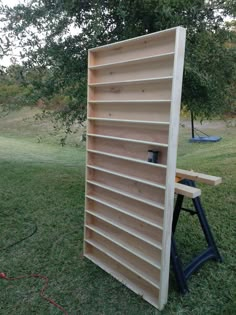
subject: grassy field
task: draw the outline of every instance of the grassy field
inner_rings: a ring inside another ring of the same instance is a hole
[[[38,273],[49,277],[49,287],[46,294],[66,309],[70,315],[156,315],[158,311],[82,256],[84,195],[84,176],[85,154],[84,146],[79,144],[79,136],[73,135],[69,141],[69,145],[62,147],[58,145],[58,135],[52,132],[53,128],[47,121],[34,123],[33,118],[34,111],[24,110],[0,120],[0,236],[0,272],[4,272],[10,277]],[[188,128],[180,128],[178,166],[223,177],[223,184],[217,187],[201,186],[203,193],[202,199],[208,218],[221,253],[224,259],[223,263],[208,262],[189,282],[191,293],[181,298],[178,292],[171,272],[170,288],[168,304],[161,314],[166,315],[202,314],[229,315],[236,313],[235,242],[236,196],[236,127],[226,128],[225,123],[214,122],[203,127],[205,132],[223,137],[222,142],[210,144],[189,144],[188,140],[190,132]],[[62,314],[63,313],[40,298],[38,293],[44,284],[41,279],[28,279],[9,282],[0,279],[0,315],[29,315],[33,314],[46,315]],[[205,245],[195,218],[183,213],[177,232],[177,242],[185,262]],[[6,247],[32,233],[36,224],[39,229],[33,236],[18,244],[5,250]]]

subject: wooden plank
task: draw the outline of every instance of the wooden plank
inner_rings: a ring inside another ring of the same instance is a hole
[[[143,100],[169,100],[171,97],[171,92],[172,80],[156,80],[158,81],[153,80],[153,81],[144,82],[138,83],[138,82],[134,85],[112,85],[108,86],[104,85],[105,86],[89,87],[92,91],[90,100],[104,101],[113,100],[115,99],[132,101],[136,99]]]
[[[203,183],[214,186],[219,185],[221,182],[222,184],[222,178],[205,174],[192,171],[184,170],[180,169],[176,169],[176,176],[183,178],[192,180],[194,181]]]
[[[118,43],[107,45],[103,48],[102,46],[94,49],[90,49],[89,52],[93,54],[95,58],[94,62],[92,66],[110,63],[115,62],[120,62],[132,59],[135,53],[135,58],[146,58],[154,55],[170,53],[174,51],[175,45],[174,39],[175,37],[175,29],[171,29],[168,33],[163,34],[159,33],[150,34],[146,35],[140,40],[140,38],[136,40],[132,39]],[[156,44],[157,42],[158,39],[158,45]]]
[[[88,232],[91,231],[92,231],[113,243],[122,248],[126,251],[137,257],[142,261],[146,262],[149,266],[150,265],[156,269],[160,270],[160,265],[156,264],[156,261],[153,261],[149,259],[145,256],[143,255],[143,251],[138,250],[138,249],[126,244],[127,243],[122,242],[115,237],[113,235],[103,231],[96,226],[95,228],[93,225],[86,225],[86,231],[89,235],[89,237],[91,237],[91,233]]]
[[[165,199],[164,224],[162,247],[166,249],[163,251],[161,263],[162,270],[161,274],[160,285],[161,287],[159,305],[161,310],[166,303],[168,295],[170,254],[171,239],[172,223],[174,203],[174,187],[176,171],[177,150],[178,142],[179,121],[179,117],[181,98],[183,71],[185,48],[186,29],[179,27],[176,29],[175,46],[175,55],[173,75],[174,77],[172,88],[172,100],[170,116],[170,121],[169,138],[168,142],[170,145],[168,149],[167,168],[167,179],[169,183],[169,189],[166,190]]]
[[[156,268],[160,269],[159,261],[160,261],[161,250],[141,240],[130,234],[125,231],[121,230],[115,226],[95,218],[93,223],[86,224],[86,229],[92,230],[115,243],[119,246],[125,249],[140,257],[148,263]],[[87,217],[87,222],[89,219]]]
[[[88,169],[88,175],[90,180],[100,184],[105,185],[120,191],[127,193],[135,198],[143,199],[144,200],[148,200],[151,202],[157,203],[164,204],[165,194],[166,191],[162,188],[154,187],[145,183],[142,183],[132,179],[123,178],[112,174],[105,173],[99,170],[94,170]]]
[[[134,161],[134,162],[146,165],[148,158],[148,150],[158,151],[158,163],[151,163],[153,168],[157,167],[158,168],[166,168],[167,158],[167,148],[157,144],[141,143],[125,141],[115,140],[108,138],[94,137],[90,137],[89,146],[89,152],[112,157],[122,159],[126,161]]]
[[[98,215],[102,218],[109,220],[111,222],[115,222],[116,225],[123,227],[123,229],[130,231],[135,231],[135,233],[140,235],[144,239],[148,239],[152,242],[160,243],[162,236],[163,227],[153,224],[149,224],[148,220],[140,220],[139,216],[133,216],[128,213],[123,209],[117,207],[112,204],[108,203],[101,202],[95,199],[90,199],[86,202],[88,207],[86,211],[94,215]]]
[[[137,102],[117,102],[111,101],[113,102],[92,102],[89,108],[88,116],[91,117],[104,118],[117,119],[121,119],[141,121],[158,122],[156,121],[163,122],[169,122],[170,108],[170,101],[164,102],[149,102],[145,101]]]
[[[151,304],[156,307],[158,307],[158,289],[154,288],[149,284],[145,281],[116,262],[105,254],[101,252],[94,248],[90,248],[88,247],[84,255],[98,266],[110,274],[116,279],[121,282],[127,287],[129,288],[134,292],[139,295]]]
[[[201,190],[198,188],[192,187],[179,183],[175,183],[175,192],[176,194],[180,194],[189,198],[195,198],[201,195]]]
[[[94,232],[93,231],[91,235],[89,231],[90,236],[85,241],[111,258],[122,265],[124,267],[135,274],[140,277],[151,285],[159,290],[159,284],[160,270],[154,267],[142,260],[141,260],[121,247],[108,240],[100,235]]]
[[[90,198],[90,199],[94,199],[98,201],[111,204],[115,207],[121,208],[126,210],[127,214],[137,216],[143,220],[150,222],[157,226],[163,226],[163,205],[159,205],[160,207],[156,205],[144,203],[143,200],[138,200],[133,198],[126,194],[126,195],[122,194],[122,196],[119,191],[109,188],[107,191],[107,187],[100,186],[94,185],[89,185],[90,194],[86,196]]]
[[[98,83],[90,83],[89,86],[92,87],[101,87],[105,86],[112,87],[112,88],[116,86],[120,87],[127,86],[132,86],[139,85],[144,86],[154,84],[161,82],[169,81],[171,82],[173,78],[172,76],[167,76],[163,77],[157,77],[145,79],[134,79],[118,81],[109,80],[107,81],[102,81]]]
[[[116,50],[120,51],[120,48],[127,47],[128,47],[132,48],[135,44],[146,43],[149,41],[152,43],[156,41],[157,40],[161,41],[160,40],[164,38],[167,39],[169,38],[172,41],[174,38],[177,27],[173,27],[168,29],[153,33],[151,33],[141,36],[136,37],[118,42],[113,43],[99,46],[94,48],[92,48],[88,51],[91,53],[98,52],[102,52],[106,51],[111,52],[111,50]],[[160,42],[159,45],[161,46]]]
[[[106,121],[107,122],[95,121],[90,121],[90,124],[88,126],[88,133],[89,133],[111,137],[114,137],[122,139],[130,139],[140,141],[149,141],[147,142],[166,144],[168,143],[168,136],[169,126],[164,126],[160,125],[156,126],[151,124],[147,124],[141,128],[135,124],[131,124],[123,122],[118,124]]]
[[[130,211],[129,209],[123,208],[115,204],[105,200],[99,196],[98,198],[93,196],[87,195],[86,197],[89,199],[99,203],[103,205],[111,208],[125,215],[126,216],[128,216],[142,222],[143,223],[151,226],[160,230],[163,230],[162,224],[156,224],[155,221],[151,220],[149,220],[147,216],[141,215],[138,212],[134,211]]]
[[[159,189],[165,190],[167,188],[163,185],[150,180],[142,179],[140,178],[135,176],[127,175],[119,171],[120,172],[113,171],[115,170],[110,170],[107,168],[100,167],[91,165],[88,164],[87,166],[89,169],[101,172],[112,175],[117,176],[124,179],[132,180],[139,183],[152,186]]]
[[[127,84],[135,84],[141,81],[165,80],[172,80],[173,62],[173,58],[168,60],[168,59],[163,62],[163,60],[154,63],[152,62],[135,65],[128,65],[117,67],[99,70],[94,71],[95,73],[95,77],[94,81],[91,81],[91,85],[97,82],[109,82],[110,85],[114,83],[118,85],[118,82],[124,82]],[[149,79],[147,79],[147,72],[148,76]]]
[[[171,101],[170,99],[164,100],[159,99],[155,100],[126,100],[115,99],[111,100],[89,100],[88,103],[91,104],[108,104],[113,105],[118,104],[122,104],[126,103],[135,105],[141,103],[143,104],[144,103],[154,104],[159,103],[164,103],[168,104],[172,102]]]
[[[90,106],[89,102],[91,98],[92,92],[91,94],[91,90],[87,85],[87,112],[89,112],[89,106]],[[92,54],[88,54],[88,65],[94,63],[94,57]],[[93,75],[94,75],[92,71],[88,69],[88,82],[93,81]],[[89,140],[87,136],[86,147],[86,161],[88,158],[89,152],[88,154]],[[88,191],[88,185],[85,185],[85,196],[87,195]],[[83,252],[87,251],[86,250],[86,245],[84,241],[83,248]],[[84,240],[86,236],[86,226],[84,226]],[[87,169],[86,167],[85,172],[85,178],[88,178]],[[87,222],[86,212],[85,214],[84,212],[84,221]],[[85,210],[87,206],[85,199]]]
[[[122,123],[139,124],[141,125],[144,124],[165,126],[169,126],[169,122],[155,121],[150,121],[138,120],[120,119],[105,118],[93,117],[88,117],[88,120],[93,121],[115,123]]]
[[[146,144],[152,146],[157,146],[167,148],[169,144],[157,142],[152,141],[148,141],[140,139],[141,140],[137,139],[123,138],[115,136],[110,136],[102,134],[88,133],[86,134],[90,137],[93,137],[112,140],[118,141],[122,141],[129,142],[137,144]]]
[[[152,64],[156,61],[171,60],[174,56],[174,52],[169,52],[171,53],[160,54],[149,56],[145,58],[134,58],[119,62],[114,62],[100,65],[94,66],[89,66],[89,69],[92,70],[101,70],[113,68],[119,68],[123,66],[127,67],[128,66],[143,64],[152,63]]]
[[[164,207],[162,203],[160,202],[156,202],[149,199],[146,199],[142,197],[137,196],[133,194],[127,193],[127,192],[116,188],[109,185],[106,185],[97,181],[91,180],[87,180],[87,183],[91,185],[102,188],[106,190],[120,195],[120,196],[129,198],[141,202],[145,205],[149,205],[155,207],[159,209],[164,209]],[[88,189],[88,193],[89,195],[89,191]]]
[[[128,227],[123,224],[112,219],[106,217],[105,215],[99,214],[96,213],[88,210],[86,210],[87,214],[98,219],[104,223],[104,222],[111,226],[116,228],[128,234],[133,236],[137,239],[139,239],[143,241],[144,243],[148,244],[157,249],[161,250],[162,248],[161,243],[154,240],[150,237],[143,234],[139,232],[135,229]]]
[[[156,168],[166,169],[166,165],[165,165],[158,163],[151,163],[142,159],[133,158],[128,156],[124,156],[120,154],[122,154],[119,150],[120,155],[118,154],[109,153],[105,151],[101,151],[88,149],[88,152],[91,153],[89,156],[91,159],[92,154],[101,155],[105,157],[111,157],[116,159],[123,160],[127,162],[133,162],[148,166],[152,168],[151,171],[151,172]],[[146,159],[147,155],[148,150],[144,150]],[[114,145],[114,143],[111,144]],[[100,142],[101,144],[101,141]]]
[[[109,156],[105,154],[97,154],[90,151],[91,153],[88,160],[88,166],[94,168],[92,167],[97,167],[105,169],[104,171],[112,171],[112,172],[125,177],[129,177],[135,180],[148,183],[154,186],[165,189],[166,168],[162,167],[153,167],[153,163],[147,163],[149,162],[143,163],[137,163],[136,160],[122,159],[118,156],[113,155]]]

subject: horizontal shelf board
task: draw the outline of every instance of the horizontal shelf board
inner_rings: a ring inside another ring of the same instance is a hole
[[[84,256],[109,274],[111,275],[117,280],[137,294],[139,295],[155,307],[159,307],[158,302],[158,293],[156,299],[153,297],[147,294],[146,290],[143,289],[136,285],[131,281],[128,279],[121,273],[116,270],[111,268],[108,264],[106,264],[99,259],[94,255],[90,253],[85,253]]]
[[[167,167],[166,165],[162,164],[154,163],[150,163],[150,162],[137,159],[132,158],[119,155],[105,152],[101,151],[93,150],[89,149],[87,150],[89,153],[93,153],[102,155],[110,157],[112,157],[123,160],[129,161],[146,165],[150,165],[152,167],[162,168],[166,169]]]
[[[122,104],[127,103],[131,104],[144,103],[152,104],[159,103],[171,103],[171,100],[96,100],[91,100],[87,102],[91,104]]]
[[[86,209],[85,211],[89,214],[111,225],[133,236],[139,239],[156,248],[160,250],[162,250],[162,248],[161,243],[155,241],[141,233],[140,233],[133,229],[125,226],[122,224],[118,224],[117,222],[113,221],[110,219],[108,219],[105,217],[92,211]]]
[[[97,249],[110,258],[115,261],[122,266],[127,269],[155,288],[159,290],[160,289],[159,285],[155,283],[149,278],[147,278],[142,271],[133,266],[127,261],[123,259],[117,255],[113,253],[109,253],[106,248],[94,240],[89,239],[85,239],[85,243],[86,242]]]
[[[115,122],[128,123],[139,124],[143,124],[160,125],[169,126],[169,122],[153,121],[148,121],[136,120],[118,119],[102,118],[92,117],[88,117],[88,120],[94,121],[109,122]]]
[[[120,86],[127,85],[146,84],[151,84],[156,82],[167,81],[172,80],[174,78],[171,76],[165,76],[167,77],[162,77],[147,79],[129,80],[119,81],[109,82],[91,83],[87,85],[90,87],[100,87],[107,86],[122,85]]]
[[[110,63],[97,65],[95,66],[90,66],[89,69],[92,70],[98,70],[108,68],[118,67],[123,66],[127,66],[131,65],[140,64],[151,61],[155,61],[159,59],[166,59],[174,56],[174,52],[170,52],[170,53],[161,54],[145,57],[141,58],[131,59],[125,61]]]
[[[109,170],[99,167],[91,165],[87,165],[87,167],[92,169],[100,171],[113,175],[127,179],[133,180],[143,184],[145,184],[158,188],[165,190],[167,188],[164,185],[158,184],[155,183],[150,181],[141,179],[136,177],[127,175],[113,171]]]
[[[146,218],[139,216],[129,212],[127,212],[127,210],[121,208],[116,205],[109,203],[99,198],[88,195],[86,195],[86,197],[97,202],[113,209],[121,213],[131,217],[140,221],[153,227],[158,229],[163,230],[163,227],[160,225],[156,224],[151,221],[146,219]]]
[[[107,190],[118,194],[129,198],[135,200],[139,201],[145,204],[147,204],[151,206],[155,207],[159,209],[164,210],[164,205],[159,203],[153,202],[147,199],[143,199],[138,197],[134,195],[129,194],[125,192],[111,187],[97,182],[95,181],[87,180],[87,183],[89,183],[96,186],[100,187]]]
[[[116,140],[128,142],[144,144],[155,146],[163,147],[167,148],[168,146],[168,144],[160,143],[156,142],[152,142],[143,140],[139,140],[126,138],[115,137],[111,136],[96,134],[88,133],[87,135],[91,137],[103,138],[104,139]]]
[[[104,45],[89,49],[89,52],[98,52],[105,51],[111,49],[116,49],[119,47],[124,47],[128,45],[129,46],[133,45],[135,43],[141,43],[145,40],[157,38],[162,38],[169,35],[170,33],[174,33],[177,31],[178,27],[175,27],[160,31],[159,32],[147,34],[142,36],[139,36],[134,38],[128,39],[121,41],[105,45]]]
[[[109,233],[105,232],[99,228],[93,225],[87,225],[86,223],[85,227],[88,229],[93,231],[98,234],[117,245],[118,246],[119,246],[130,253],[142,260],[151,265],[159,270],[161,269],[160,264],[156,261],[150,259],[145,256],[142,251],[138,250],[135,248],[128,246],[127,245],[127,244],[117,240],[112,237]]]

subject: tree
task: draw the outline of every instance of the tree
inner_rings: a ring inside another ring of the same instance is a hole
[[[32,90],[33,92],[33,86],[25,83],[24,76],[24,70],[25,70],[22,66],[18,65],[13,65],[7,68],[1,67],[0,70],[0,115],[2,116],[8,114],[10,110],[14,110],[18,109],[27,104],[30,99],[31,101]]]
[[[45,97],[49,99],[58,94],[63,95],[68,99],[64,109],[59,112],[60,116],[68,126],[75,120],[81,122],[85,120],[86,110],[87,51],[89,48],[145,34],[180,25],[187,27],[187,39],[182,102],[197,114],[203,117],[207,117],[223,112],[229,108],[232,91],[231,87],[236,77],[235,48],[224,44],[235,40],[235,36],[223,21],[224,16],[235,16],[235,0],[214,0],[210,1],[198,0],[118,0],[63,0],[52,1],[44,0],[31,0],[25,4],[21,4],[11,8],[4,6],[0,7],[1,22],[5,24],[2,28],[3,35],[0,44],[0,55],[8,51],[17,43],[22,49],[21,55],[24,66],[28,69],[34,68],[48,74],[42,76],[40,80],[34,81],[38,97]]]

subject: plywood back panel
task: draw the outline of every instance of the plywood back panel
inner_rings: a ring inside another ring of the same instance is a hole
[[[174,54],[170,54],[168,55],[164,55],[164,57],[154,58],[155,57],[145,59],[141,59],[135,62],[119,64],[114,66],[114,64],[103,67],[94,67],[93,70],[89,70],[92,72],[93,71],[92,79],[91,83],[104,82],[110,82],[110,83],[122,80],[132,80],[135,76],[135,79],[146,79],[148,74],[148,78],[167,77],[173,75],[173,70]]]
[[[94,152],[94,151],[98,154],[110,156],[119,158],[126,161],[133,161],[137,163],[146,164],[148,154],[148,150],[158,151],[159,153],[158,159],[159,163],[158,167],[161,165],[167,165],[167,147],[160,146],[160,144],[152,143],[154,144],[146,143],[139,143],[120,140],[115,139],[115,146],[114,143],[114,139],[104,138],[93,136],[89,136],[88,147],[89,152]],[[156,165],[152,163],[152,167],[156,167]]]
[[[170,102],[148,103],[144,101],[144,102],[135,103],[133,107],[129,102],[116,103],[112,102],[102,103],[92,103],[90,106],[88,115],[91,117],[101,118],[118,119],[147,121],[152,121],[169,122],[170,110]]]
[[[144,58],[150,57],[164,54],[173,53],[175,49],[175,33],[173,29],[164,32],[160,32],[151,34],[137,38],[120,42],[113,44],[100,47],[90,50],[93,54],[93,58],[90,64],[91,66],[108,64],[109,63],[113,63],[124,62],[131,59]]]
[[[86,187],[84,255],[157,308],[162,309],[167,300],[168,290],[171,234],[174,194],[178,131],[185,43],[185,28],[175,28],[96,48],[89,50],[88,71],[88,110]],[[150,150],[158,151],[157,163],[150,163]]]
[[[139,124],[130,122],[122,121],[114,121],[90,120],[88,124],[88,134],[102,135],[104,136],[120,138],[124,140],[129,139],[140,141],[150,141],[154,143],[158,143],[167,144],[168,140],[169,127],[165,125],[157,125],[144,122]]]
[[[160,100],[170,100],[171,96],[171,91],[172,81],[170,77],[165,77],[165,78],[145,80],[134,82],[126,81],[128,82],[117,81],[117,83],[104,84],[100,85],[89,86],[89,90],[91,90],[91,100],[118,100],[116,99],[123,100],[155,100],[159,99]]]

